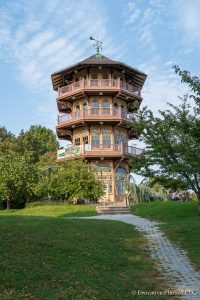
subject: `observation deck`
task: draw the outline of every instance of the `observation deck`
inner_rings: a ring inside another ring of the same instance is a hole
[[[141,95],[141,91],[137,88],[125,81],[123,81],[119,79],[91,79],[89,80],[83,79],[78,81],[77,81],[62,87],[58,87],[58,97],[57,99],[58,103],[64,100],[72,100],[77,99],[84,95],[89,94],[98,95],[111,94],[115,93],[119,97],[123,98],[127,100],[137,100],[141,101],[142,100]]]
[[[58,160],[65,159],[71,160],[71,159],[83,157],[84,158],[94,159],[105,158],[119,159],[125,156],[136,156],[141,155],[144,153],[144,149],[139,148],[131,146],[124,145],[120,143],[121,144],[87,144],[75,146],[70,146],[66,148],[60,149],[57,152],[57,158]]]

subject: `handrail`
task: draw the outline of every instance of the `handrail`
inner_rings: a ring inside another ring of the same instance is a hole
[[[64,96],[65,95],[74,91],[80,90],[85,88],[94,89],[99,87],[104,89],[115,88],[120,89],[120,88],[133,94],[140,97],[141,96],[140,89],[139,90],[135,90],[134,86],[127,82],[119,79],[93,79],[85,80],[87,79],[82,79],[82,80],[71,83],[58,89],[58,97]]]
[[[72,145],[70,146],[65,149],[59,149],[58,152],[58,159],[60,153],[60,157],[70,157],[80,155],[88,154],[94,152],[92,153],[97,153],[100,151],[104,150],[104,155],[109,154],[109,151],[113,156],[113,152],[120,155],[127,154],[127,155],[136,156],[140,155],[144,153],[144,149],[126,145],[121,143],[117,144],[111,144],[90,143],[92,144]]]
[[[79,119],[91,119],[89,118],[101,119],[110,118],[110,117],[123,119],[130,120],[137,116],[137,114],[135,113],[130,113],[126,111],[122,111],[118,109],[102,108],[90,108],[88,109],[78,110],[75,112],[58,115],[58,125],[64,123]]]

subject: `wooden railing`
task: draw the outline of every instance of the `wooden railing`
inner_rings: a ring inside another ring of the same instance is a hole
[[[137,117],[138,115],[135,113],[130,113],[126,111],[122,111],[118,109],[116,111],[115,109],[103,108],[99,109],[95,108],[89,108],[91,109],[78,110],[75,112],[58,115],[58,125],[75,120],[79,120],[80,119],[84,120],[85,119],[91,119],[100,120],[113,118],[114,119],[122,119],[131,120]]]
[[[93,144],[86,144],[74,146],[70,146],[64,149],[59,149],[57,155],[58,159],[75,157],[81,155],[88,155],[92,154],[97,155],[97,154],[104,155],[112,155],[110,156],[116,155],[114,154],[121,155],[125,154],[127,155],[136,156],[141,155],[144,151],[145,150],[136,147],[125,145],[121,143],[117,144],[101,144],[95,143],[97,144],[91,143]]]
[[[58,89],[58,97],[61,97],[76,91],[84,89],[89,89],[94,90],[98,88],[101,88],[102,90],[117,89],[121,89],[126,91],[139,97],[141,96],[140,90],[136,90],[134,86],[127,82],[119,79],[89,79],[91,80],[82,79],[82,80],[69,84]]]

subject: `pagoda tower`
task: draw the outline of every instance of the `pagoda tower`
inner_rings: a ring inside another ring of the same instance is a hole
[[[129,145],[129,141],[138,138],[136,132],[134,132],[134,121],[137,116],[137,112],[142,100],[141,91],[147,75],[140,71],[121,62],[112,60],[101,54],[97,51],[96,54],[78,63],[56,72],[51,75],[54,90],[58,92],[57,101],[57,105],[59,113],[58,118],[58,123],[56,128],[58,137],[71,143],[65,148],[59,149],[57,155],[58,160],[65,159],[75,159],[80,157],[97,166],[98,173],[102,183],[104,194],[101,200],[104,203],[110,203],[125,202],[126,194],[125,182],[129,176],[130,171],[128,161],[131,156],[140,155],[143,150]]]

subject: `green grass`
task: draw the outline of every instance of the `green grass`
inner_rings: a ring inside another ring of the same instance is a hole
[[[133,226],[120,222],[97,220],[87,220],[60,218],[55,216],[67,215],[66,209],[70,211],[69,215],[75,214],[74,208],[67,206],[61,212],[57,206],[52,207],[41,207],[29,208],[19,211],[1,212],[0,219],[0,300],[67,300],[72,299],[88,300],[92,299],[105,300],[138,299],[131,294],[131,290],[161,290],[165,288],[153,266],[149,258],[148,253],[144,248],[145,242],[141,234],[136,231]],[[168,299],[161,295],[158,299]],[[147,299],[155,299],[149,295]],[[83,207],[77,206],[81,211]],[[47,217],[50,213],[53,217]],[[76,210],[77,215],[81,213]]]
[[[159,202],[155,201],[155,202],[139,204],[131,207],[133,213],[140,216],[148,218],[148,219],[160,221],[166,223],[160,225],[161,229],[165,232],[170,239],[177,244],[187,251],[188,255],[199,270],[200,268],[200,237],[199,239],[200,231],[200,217],[197,212],[197,202],[194,201],[190,202]]]
[[[17,215],[38,216],[57,217],[79,217],[92,216],[97,214],[96,212],[96,208],[95,206],[85,205],[74,205],[66,204],[60,205],[62,204],[58,205],[44,205],[33,207],[21,209],[12,209],[8,211],[6,210],[0,210],[0,216],[3,215]]]

